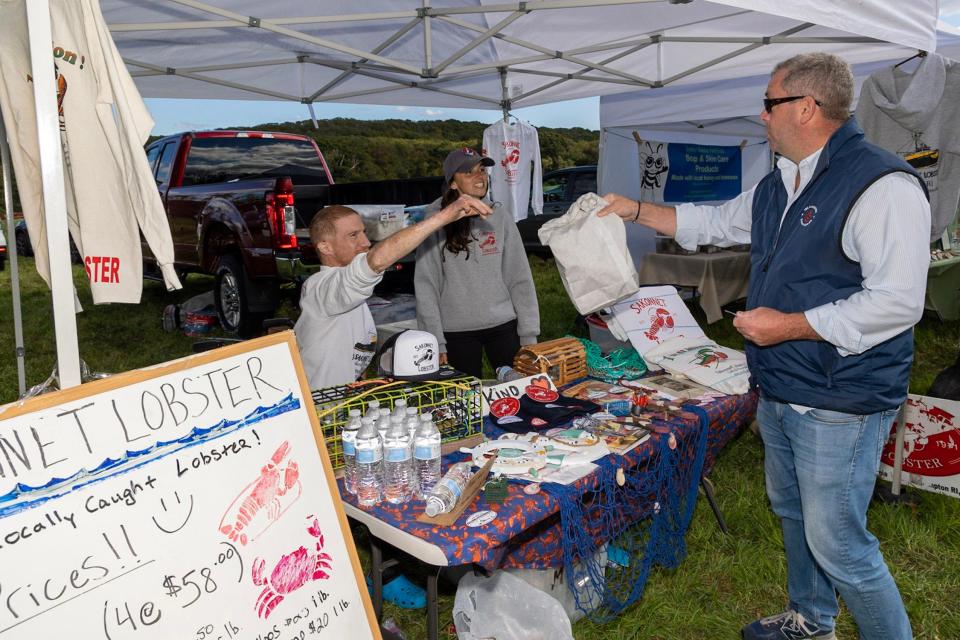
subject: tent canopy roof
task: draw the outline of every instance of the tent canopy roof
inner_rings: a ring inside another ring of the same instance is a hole
[[[491,0],[444,0],[416,2],[392,0],[354,0],[350,3],[246,0],[101,0],[102,10],[121,53],[144,97],[289,100],[300,102],[335,102],[500,109],[512,108],[625,91],[769,73],[770,61],[811,50],[836,51],[853,63],[877,59],[879,50],[934,49],[937,0],[891,3],[884,0],[859,0],[855,3],[826,3],[815,0],[538,0],[526,2],[495,2]]]
[[[766,73],[671,86],[651,91],[635,91],[603,96],[600,101],[600,128],[623,127],[640,127],[667,130],[707,130],[716,133],[764,138],[764,128],[759,118],[762,97],[769,78],[769,68]],[[878,58],[859,62],[853,65],[856,97],[864,80],[874,72],[912,56],[911,49],[893,47],[877,52]],[[938,24],[936,52],[946,57],[960,61],[960,30],[945,23]]]

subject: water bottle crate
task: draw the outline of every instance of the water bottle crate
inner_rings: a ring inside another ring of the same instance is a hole
[[[428,381],[422,382],[371,380],[346,385],[323,388],[312,392],[312,397],[320,422],[326,447],[334,470],[343,468],[343,460],[340,433],[351,409],[359,409],[364,414],[368,401],[378,400],[381,407],[393,410],[395,402],[401,398],[406,399],[408,407],[416,407],[419,413],[432,412],[443,443],[462,439],[482,433],[481,383],[479,379],[465,374],[459,374],[440,381]]]

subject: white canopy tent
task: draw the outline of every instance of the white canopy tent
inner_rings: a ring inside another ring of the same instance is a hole
[[[144,97],[276,99],[309,103],[325,101],[482,108],[500,108],[504,98],[513,108],[628,90],[766,73],[771,59],[810,49],[842,49],[856,61],[873,60],[889,43],[932,51],[938,0],[893,3],[881,0],[836,3],[802,0],[786,3],[774,0],[541,0],[526,2],[495,2],[491,0],[402,1],[356,0],[350,3],[241,0],[158,0],[147,4],[136,0],[102,0],[102,10],[117,44]]]
[[[602,193],[613,192],[635,197],[640,195],[639,157],[634,132],[644,140],[725,146],[746,143],[743,154],[743,188],[747,189],[757,183],[770,169],[771,159],[764,126],[759,116],[761,102],[769,77],[769,67],[767,73],[705,82],[602,96],[600,102],[601,135],[598,186]],[[875,60],[853,64],[855,83],[855,105],[863,82],[874,72],[905,60],[917,52],[905,47],[889,47]],[[941,22],[938,26],[936,51],[941,55],[960,60],[960,30]],[[635,261],[639,262],[646,253],[653,250],[655,234],[649,229],[633,226],[628,229],[630,246]]]
[[[662,87],[768,73],[771,60],[810,50],[837,51],[854,63],[877,59],[881,51],[911,49],[934,50],[938,0],[891,3],[884,0],[860,0],[855,3],[826,3],[815,0],[716,0],[540,0],[498,3],[485,0],[447,0],[434,7],[429,1],[357,0],[350,2],[287,0],[154,0],[101,0],[101,7],[119,49],[144,97],[289,100],[305,103],[338,102],[507,109],[641,88]],[[50,40],[48,0],[27,2],[43,175],[61,387],[75,386],[80,381],[55,97],[51,66],[46,61]],[[23,25],[6,25],[2,29],[23,29]]]

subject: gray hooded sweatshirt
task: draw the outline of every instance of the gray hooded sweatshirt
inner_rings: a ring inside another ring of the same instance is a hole
[[[515,221],[500,209],[485,218],[470,218],[473,238],[469,244],[469,259],[466,252],[455,254],[444,250],[446,236],[443,229],[436,232],[417,248],[415,278],[418,327],[437,336],[441,352],[447,352],[444,331],[459,332],[492,328],[515,319],[521,344],[534,344],[540,331],[538,301],[526,253]],[[438,200],[427,207],[427,216],[435,214],[440,209]]]
[[[930,53],[912,74],[897,68],[887,68],[873,74],[865,81],[861,90],[856,116],[869,141],[904,158],[924,179],[929,190],[931,209],[931,242],[939,239],[945,229],[954,219],[960,197],[960,89],[960,64]]]

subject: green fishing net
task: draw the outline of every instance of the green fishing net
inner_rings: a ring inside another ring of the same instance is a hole
[[[617,349],[604,356],[599,346],[589,339],[577,338],[585,347],[588,375],[610,383],[616,383],[620,378],[633,379],[641,377],[648,372],[646,363],[633,347]]]

